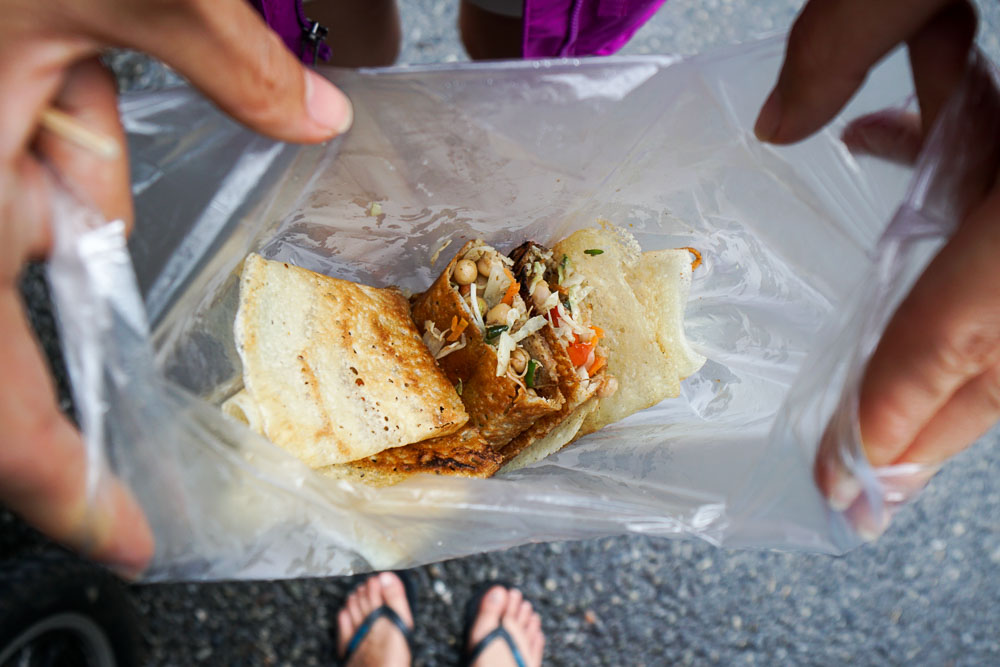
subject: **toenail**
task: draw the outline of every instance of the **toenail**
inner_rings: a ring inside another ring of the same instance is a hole
[[[494,604],[499,604],[502,600],[503,594],[503,590],[500,588],[495,588],[490,591],[487,597],[487,602]]]
[[[387,586],[394,584],[394,576],[390,573],[384,572],[379,575],[379,580],[382,584]]]

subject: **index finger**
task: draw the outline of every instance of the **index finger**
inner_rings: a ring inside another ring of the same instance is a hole
[[[347,97],[322,76],[302,65],[245,0],[179,0],[171,3],[128,3],[128,11],[113,15],[113,24],[91,27],[104,41],[146,51],[175,68],[230,115],[252,128],[280,140],[302,142],[320,142],[346,131],[353,121],[353,110]]]
[[[14,286],[6,277],[0,287],[0,365],[5,369],[5,378],[0,387],[0,500],[34,526],[51,537],[97,560],[118,566],[130,573],[137,573],[146,567],[153,554],[153,537],[138,503],[117,479],[108,476],[93,498],[88,492],[85,471],[88,465],[84,444],[78,432],[56,406],[54,392],[39,349],[34,343]]]
[[[776,86],[764,104],[755,126],[755,132],[761,140],[782,144],[798,141],[812,134],[832,119],[863,83],[870,68],[895,47],[916,33],[951,0],[886,0],[878,2],[867,0],[811,0],[803,9],[790,32],[784,61]]]

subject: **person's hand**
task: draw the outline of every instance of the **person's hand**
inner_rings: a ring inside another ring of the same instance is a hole
[[[348,129],[354,116],[348,99],[324,79],[301,65],[244,0],[0,0],[0,216],[0,440],[0,501],[53,538],[126,571],[139,572],[152,557],[153,539],[139,506],[122,484],[113,479],[97,498],[96,521],[86,521],[85,457],[81,437],[56,406],[52,384],[19,299],[18,278],[26,260],[45,257],[51,243],[43,162],[55,168],[69,184],[111,220],[120,219],[131,225],[132,209],[126,160],[107,161],[38,128],[40,115],[50,105],[70,114],[84,125],[117,141],[124,157],[124,135],[117,115],[115,83],[96,58],[101,49],[114,45],[146,51],[177,69],[227,112],[250,127],[278,139],[301,142],[320,142]]]
[[[924,472],[915,479],[918,489],[943,462],[972,443],[1000,418],[1000,190],[996,186],[996,162],[987,165],[956,234],[927,268],[891,320],[867,368],[860,391],[859,426],[865,454],[872,466],[918,463]],[[977,20],[969,3],[945,0],[811,0],[802,11],[790,34],[784,63],[776,87],[763,106],[755,128],[760,139],[783,145],[801,140],[831,120],[864,81],[869,68],[902,41],[907,44],[920,110],[920,117],[899,113],[875,114],[849,126],[844,138],[852,148],[902,161],[912,161],[929,129],[965,70]],[[835,508],[844,509],[853,504],[861,489],[834,460],[836,454],[821,447],[816,463],[816,482]],[[879,525],[862,527],[869,537],[882,532],[886,519]]]

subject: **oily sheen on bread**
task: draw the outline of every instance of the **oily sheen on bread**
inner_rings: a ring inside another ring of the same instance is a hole
[[[246,258],[240,282],[240,300],[234,328],[236,347],[243,364],[245,394],[225,409],[252,414],[262,434],[309,465],[319,467],[361,459],[389,449],[454,433],[469,419],[453,387],[435,363],[410,318],[407,301],[398,290],[375,288],[329,277],[253,254]]]

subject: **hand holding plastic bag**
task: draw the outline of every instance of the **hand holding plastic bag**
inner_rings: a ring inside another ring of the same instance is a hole
[[[806,6],[793,28],[779,82],[761,112],[755,127],[760,138],[778,143],[797,142],[829,121],[855,92],[874,62],[903,40],[907,41],[920,115],[897,108],[859,118],[846,127],[843,138],[852,151],[913,164],[951,95],[960,91],[949,110],[951,132],[933,137],[947,162],[939,167],[953,179],[952,207],[940,221],[947,230],[960,218],[956,232],[927,268],[889,322],[867,366],[857,396],[848,399],[824,439],[816,459],[816,481],[835,509],[846,510],[849,519],[867,540],[883,532],[895,508],[914,496],[947,459],[970,445],[1000,419],[1000,246],[1000,190],[997,185],[1000,136],[995,120],[997,97],[984,64],[974,62],[971,73],[967,69],[976,20],[970,5],[940,0],[925,2],[833,3],[814,0]],[[858,458],[860,453],[877,472],[881,494],[864,481],[873,479]],[[856,415],[859,433],[855,438],[850,423]],[[891,233],[881,250],[892,251]],[[947,150],[962,145],[961,153]]]
[[[0,368],[5,369],[0,388],[0,499],[42,531],[95,557],[133,571],[142,568],[152,555],[151,535],[130,493],[113,478],[99,489],[94,475],[80,475],[89,465],[78,433],[57,408],[45,364],[34,342],[19,300],[16,280],[26,261],[47,256],[53,242],[49,219],[56,209],[73,217],[118,221],[126,229],[132,225],[132,201],[114,81],[97,59],[101,50],[109,46],[141,47],[177,68],[230,113],[257,130],[288,141],[323,141],[350,125],[352,114],[348,100],[324,79],[302,67],[243,0],[182,0],[161,4],[131,0],[35,1],[0,0],[0,98],[0,222],[4,249],[0,258]],[[38,126],[51,106],[118,145],[118,156],[110,160]],[[77,204],[46,175],[46,165],[60,174],[62,180],[99,212],[98,216]]]

